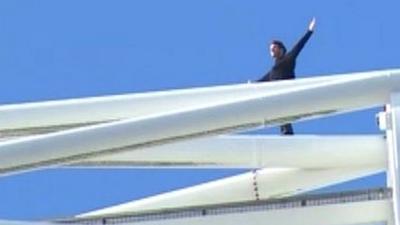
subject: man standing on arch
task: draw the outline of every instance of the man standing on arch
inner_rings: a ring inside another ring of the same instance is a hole
[[[268,73],[267,73],[260,79],[257,81],[262,82],[290,79],[294,79],[295,75],[296,59],[302,49],[311,36],[314,31],[316,20],[317,19],[313,18],[310,23],[307,32],[289,52],[286,52],[286,48],[282,42],[278,40],[273,40],[269,47],[271,57],[275,59],[275,63]],[[294,135],[293,129],[291,124],[285,124],[280,127],[281,134],[286,135]]]

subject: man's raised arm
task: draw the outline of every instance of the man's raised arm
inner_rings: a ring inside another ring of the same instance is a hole
[[[306,33],[297,43],[288,54],[290,54],[294,57],[296,58],[305,45],[307,41],[308,41],[315,29],[316,21],[315,16],[311,21],[308,27],[308,29]]]

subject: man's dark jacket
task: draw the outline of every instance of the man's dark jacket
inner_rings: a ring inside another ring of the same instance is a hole
[[[307,31],[307,32],[298,42],[288,53],[281,57],[276,59],[274,65],[269,72],[264,75],[259,81],[261,82],[266,81],[280,80],[289,79],[294,79],[295,77],[295,73],[296,59],[302,49],[311,36],[313,32],[311,31]]]

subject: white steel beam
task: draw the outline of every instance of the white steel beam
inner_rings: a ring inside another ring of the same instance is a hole
[[[400,115],[400,92],[392,93],[391,98],[390,105],[387,105],[387,120],[386,129],[388,149],[388,167],[387,178],[388,186],[393,189],[393,201],[392,205],[393,219],[392,223],[396,225],[400,225],[400,176],[399,171],[400,167],[399,163],[400,163]]]
[[[108,154],[134,147],[135,149],[168,142],[180,141],[200,136],[222,133],[228,133],[247,128],[253,128],[265,125],[273,125],[290,121],[313,117],[339,111],[345,111],[374,106],[387,102],[389,93],[400,88],[400,70],[363,73],[353,77],[348,76],[323,82],[297,86],[289,89],[284,89],[273,93],[268,92],[254,96],[227,101],[223,103],[165,113],[113,122],[68,130],[50,134],[41,135],[2,142],[0,144],[0,172],[31,169],[40,166],[45,166],[65,163],[91,156],[98,154]]]
[[[41,221],[42,222],[34,221],[20,221],[4,220],[0,220],[0,225],[56,225],[56,223]]]
[[[107,121],[146,116],[163,112],[167,112],[176,111],[176,109],[191,108],[204,106],[221,103],[239,98],[255,96],[268,92],[272,93],[282,89],[295,87],[300,85],[318,83],[338,79],[345,78],[349,75],[337,75],[335,76],[325,76],[302,79],[294,81],[288,81],[269,83],[252,83],[232,85],[198,88],[183,89],[142,93],[108,96],[61,100],[7,105],[0,106],[0,130],[11,129],[23,129],[31,127],[39,127],[54,126],[72,124],[83,124],[95,122]],[[361,73],[361,75],[378,73],[382,74],[387,73],[391,73],[394,71],[378,71],[367,73]],[[356,73],[352,73],[351,76],[360,76]]]
[[[246,135],[232,135],[226,136],[210,137],[162,145],[130,151],[85,159],[69,167],[94,167],[98,168],[123,167],[153,167],[206,168],[269,168],[292,168],[319,169],[349,167],[371,167],[385,169],[387,164],[386,155],[386,143],[383,135],[306,135],[284,136]]]
[[[118,214],[132,213],[150,210],[158,210],[162,209],[186,207],[210,204],[229,203],[243,201],[283,197],[289,196],[324,187],[367,175],[382,171],[378,169],[354,168],[342,168],[344,169],[309,170],[287,169],[262,169],[253,171],[239,175],[218,180],[191,187],[181,189],[118,205],[85,213],[77,216],[79,218],[103,216]]]
[[[273,95],[281,91],[306,85],[321,84],[335,80],[356,79],[354,80],[375,77],[380,77],[393,85],[397,84],[391,76],[400,73],[399,70],[384,70],[380,71],[353,73],[331,76],[325,76],[273,82],[255,83],[199,88],[132,94],[98,97],[40,102],[34,103],[16,104],[0,106],[0,130],[5,130],[22,129],[73,124],[84,124],[96,122],[108,121],[147,116],[161,113],[174,112],[178,109],[186,109],[202,107],[218,104],[244,98],[249,98],[269,93]],[[384,101],[382,93],[389,91],[387,83],[379,81],[371,88],[366,88],[366,92],[365,97],[372,96],[381,98],[380,102]],[[346,97],[353,97],[359,94],[355,93]],[[318,93],[314,93],[314,97],[318,96]],[[375,101],[368,104],[376,104]]]
[[[137,225],[185,225],[189,224],[194,225],[206,225],[210,224],[227,225],[240,225],[244,224],[251,225],[280,224],[278,225],[382,225],[389,219],[390,201],[386,200],[380,201],[371,201],[341,204],[335,204],[322,206],[288,209],[254,212],[242,212],[231,214],[207,216],[203,217],[198,217],[179,219],[172,219],[160,221],[139,222],[131,223]]]

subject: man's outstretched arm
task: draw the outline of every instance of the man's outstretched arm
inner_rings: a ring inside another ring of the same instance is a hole
[[[316,21],[316,20],[317,19],[313,18],[310,23],[308,27],[308,29],[306,33],[297,43],[293,48],[288,54],[290,54],[294,56],[295,57],[297,57],[300,52],[303,48],[311,36],[315,29]]]

